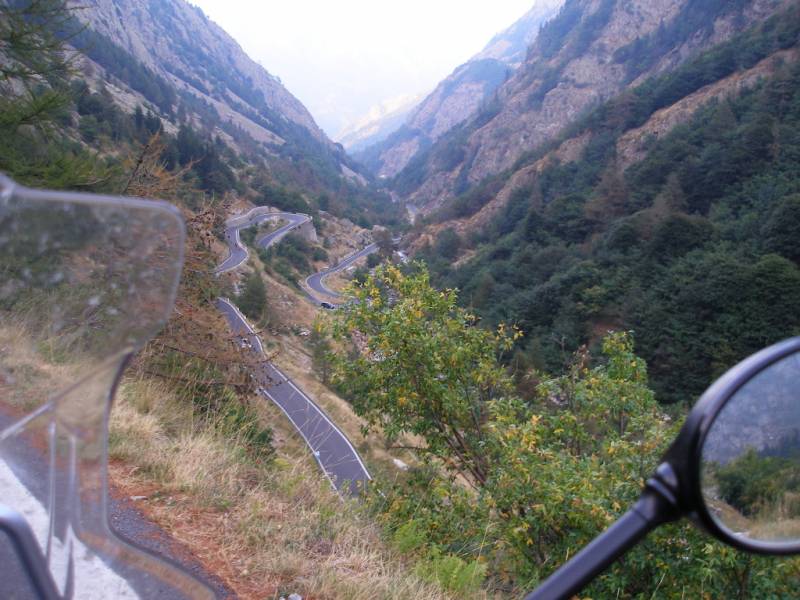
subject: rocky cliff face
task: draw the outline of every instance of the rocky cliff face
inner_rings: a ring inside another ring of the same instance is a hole
[[[534,7],[513,25],[493,38],[483,51],[459,67],[436,87],[409,115],[402,127],[385,141],[358,153],[357,158],[365,162],[381,177],[388,178],[395,176],[423,149],[428,147],[443,135],[468,119],[482,107],[496,90],[524,60],[529,46],[535,39],[542,24],[555,15],[564,0],[539,0]]]
[[[298,125],[321,144],[332,145],[316,124],[307,109],[261,66],[248,57],[239,45],[221,28],[205,16],[202,10],[181,0],[89,0],[74,3],[82,8],[75,13],[94,31],[104,36],[151,70],[173,84],[179,93],[187,93],[215,108],[221,119],[235,123],[263,143],[282,144],[287,123]]]
[[[480,53],[471,60],[495,59],[502,62],[514,69],[518,68],[525,60],[529,48],[535,40],[542,25],[555,16],[563,4],[565,0],[536,0],[535,5],[512,26],[495,36]]]
[[[621,172],[645,158],[648,150],[655,141],[667,135],[677,126],[689,121],[697,111],[710,103],[733,97],[746,90],[754,87],[775,74],[782,66],[800,61],[800,48],[796,47],[777,52],[748,69],[739,71],[684,97],[670,105],[657,111],[640,126],[626,131],[616,142],[616,168]],[[496,215],[501,212],[516,191],[534,187],[543,171],[554,164],[566,165],[580,160],[590,138],[589,133],[581,132],[564,141],[540,158],[515,170],[502,184],[497,192],[475,214],[429,225],[417,238],[411,241],[410,251],[417,251],[426,244],[433,245],[439,233],[445,229],[451,229],[465,238],[488,227]]]
[[[791,2],[780,0],[740,0],[736,2],[702,2],[695,0],[568,0],[558,15],[544,28],[528,53],[527,60],[497,92],[495,102],[464,125],[458,135],[448,134],[429,150],[424,160],[417,159],[396,179],[399,192],[425,211],[435,210],[453,197],[489,177],[511,169],[520,158],[551,140],[585,111],[658,73],[670,70],[697,53],[766,18]]]

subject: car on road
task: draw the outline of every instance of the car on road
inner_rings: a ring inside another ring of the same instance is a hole
[[[320,305],[323,308],[328,310],[332,310],[336,309],[336,306],[328,302],[321,302]]]

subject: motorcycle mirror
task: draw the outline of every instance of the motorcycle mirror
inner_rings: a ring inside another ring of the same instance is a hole
[[[762,351],[734,368],[705,394],[701,403],[705,409],[703,421],[698,423],[687,476],[691,497],[687,499],[696,511],[692,516],[701,526],[721,540],[740,549],[763,554],[792,554],[800,552],[800,385],[800,343],[795,339]]]
[[[553,600],[570,598],[659,525],[685,516],[722,541],[739,549],[762,554],[784,555],[800,553],[800,385],[800,336],[769,347],[749,357],[728,371],[706,391],[691,411],[684,425],[654,474],[647,482],[640,498],[629,511],[546,580],[538,589],[526,596],[526,600]]]

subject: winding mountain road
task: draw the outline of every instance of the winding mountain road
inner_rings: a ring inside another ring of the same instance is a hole
[[[332,421],[319,406],[292,382],[278,367],[271,363],[262,363],[255,375],[259,384],[258,393],[270,400],[283,411],[306,442],[323,472],[334,488],[341,492],[345,489],[352,495],[357,495],[366,482],[371,478],[365,465],[347,437]],[[254,354],[256,358],[263,358],[264,354],[261,340],[242,314],[229,299],[219,298],[216,306],[223,312],[234,334],[247,342],[244,347]]]
[[[264,362],[254,374],[259,385],[258,392],[279,407],[286,415],[305,441],[325,475],[338,492],[357,496],[371,476],[359,455],[349,440],[316,403],[272,363]],[[247,258],[247,250],[241,246],[240,230],[254,225],[270,218],[279,218],[289,221],[287,225],[257,240],[256,244],[265,248],[277,242],[290,231],[308,221],[310,217],[288,213],[253,212],[244,216],[228,220],[226,233],[231,255],[216,269],[217,274],[227,272],[239,267]],[[247,320],[233,303],[228,298],[219,298],[216,305],[226,318],[233,333],[243,341],[245,347],[260,360],[265,356],[261,340]],[[358,256],[350,256],[348,264],[356,260]],[[335,269],[347,267],[340,264]]]
[[[363,257],[378,251],[378,245],[373,243],[363,249],[352,254],[342,260],[336,265],[307,277],[305,282],[308,287],[315,292],[337,298],[341,298],[342,295],[326,287],[324,280],[330,275],[343,270],[359,259]]]
[[[256,246],[267,248],[277,242],[292,230],[311,220],[309,215],[270,211],[259,207],[242,216],[229,219],[226,223],[225,237],[228,244],[229,252],[228,258],[215,269],[215,273],[219,274],[234,270],[248,258],[248,251],[241,242],[240,231],[268,220],[278,219],[287,221],[287,224],[272,232],[256,240]]]

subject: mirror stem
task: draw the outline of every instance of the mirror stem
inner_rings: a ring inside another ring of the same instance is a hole
[[[674,495],[662,479],[664,469],[672,469],[666,463],[659,468],[655,477],[648,481],[645,489],[636,504],[617,521],[541,584],[537,589],[525,597],[525,600],[567,600],[581,590],[612,563],[647,535],[651,530],[668,521],[674,520],[680,515]]]

